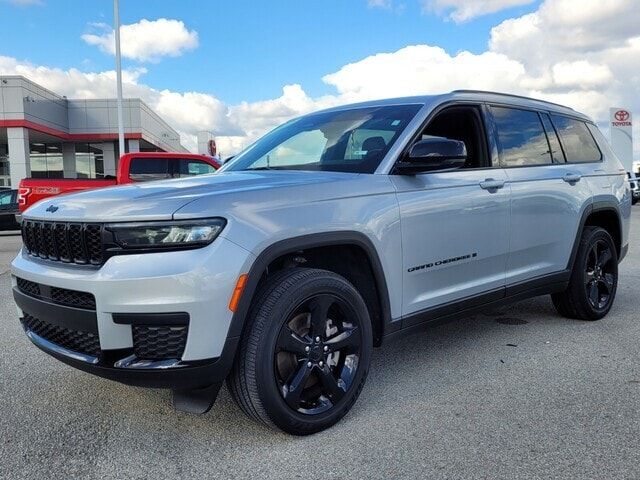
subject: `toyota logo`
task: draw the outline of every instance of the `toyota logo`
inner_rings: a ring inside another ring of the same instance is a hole
[[[629,112],[625,110],[618,110],[614,115],[617,121],[623,122],[628,120],[630,116]]]

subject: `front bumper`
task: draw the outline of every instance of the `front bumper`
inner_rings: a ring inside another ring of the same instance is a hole
[[[239,275],[247,270],[253,258],[247,251],[220,237],[211,246],[196,250],[112,257],[100,269],[84,268],[36,259],[21,252],[12,264],[14,297],[23,326],[29,339],[39,348],[65,363],[85,371],[127,384],[159,388],[194,389],[221,382],[228,374],[239,338],[227,336],[232,316],[228,303]],[[162,356],[144,354],[161,342]],[[35,292],[25,288],[25,284],[38,286]],[[74,294],[87,295],[95,301],[88,301]],[[72,302],[85,302],[78,306]]]
[[[207,387],[213,384],[222,384],[231,368],[239,338],[228,338],[220,358],[193,362],[182,362],[167,364],[160,362],[150,362],[146,365],[139,365],[135,367],[116,366],[117,362],[111,362],[79,354],[61,347],[27,330],[27,337],[40,349],[64,363],[83,371],[105,378],[129,385],[153,388],[166,388],[176,390],[193,390]],[[126,352],[122,352],[124,358],[129,357]]]

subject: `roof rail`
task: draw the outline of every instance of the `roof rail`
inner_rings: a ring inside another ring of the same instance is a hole
[[[513,94],[505,93],[490,91],[477,90],[469,89],[459,89],[451,92],[452,93],[470,93],[489,94],[517,98],[535,101],[557,106],[571,110],[575,111],[573,108],[553,102],[525,96]]]

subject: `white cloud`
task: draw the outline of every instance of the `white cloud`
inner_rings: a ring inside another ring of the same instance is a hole
[[[181,132],[184,145],[194,148],[197,130],[214,130],[222,153],[231,154],[246,146],[262,134],[292,117],[329,106],[368,99],[444,92],[459,88],[471,88],[517,93],[545,99],[570,106],[589,115],[600,122],[606,123],[610,106],[626,107],[640,115],[640,75],[637,70],[640,60],[640,21],[640,3],[635,0],[545,0],[535,12],[503,22],[493,28],[487,50],[477,54],[466,51],[450,54],[440,47],[427,45],[408,46],[392,52],[376,54],[351,63],[323,77],[324,82],[335,90],[334,94],[318,98],[310,97],[300,84],[285,85],[277,98],[230,105],[210,94],[155,89],[142,83],[146,69],[132,69],[125,71],[124,95],[141,98]],[[114,72],[85,73],[75,69],[65,70],[31,65],[8,57],[0,57],[0,73],[24,75],[53,90],[71,97],[114,97]],[[640,137],[636,130],[636,144],[640,147]],[[640,158],[639,147],[636,156]]]
[[[162,56],[178,57],[186,51],[195,49],[198,45],[198,33],[194,30],[188,30],[182,21],[171,19],[160,18],[156,20],[143,19],[136,23],[127,25],[122,25],[120,30],[121,38],[121,49],[123,57],[145,62],[157,62]],[[104,52],[115,55],[115,41],[114,30],[102,23],[94,23],[89,26],[102,31],[101,33],[89,33],[82,35],[82,39],[89,45],[94,45]]]
[[[477,55],[464,51],[452,57],[441,48],[425,45],[407,46],[393,53],[381,53],[342,67],[338,72],[325,76],[322,80],[336,88],[344,100],[355,101],[374,98],[439,93],[461,88],[490,89],[513,92],[525,76],[524,68],[520,63],[500,54],[489,52]]]
[[[578,60],[571,62],[562,62],[552,65],[553,82],[560,87],[576,87],[585,88],[603,86],[610,84],[613,79],[613,75],[610,69],[607,65],[595,65],[586,60]]]
[[[374,8],[391,9],[393,6],[393,0],[367,0],[367,4],[370,8]]]
[[[424,12],[434,12],[441,15],[446,14],[452,20],[458,23],[467,21],[480,16],[496,12],[513,7],[531,4],[535,0],[421,0]]]

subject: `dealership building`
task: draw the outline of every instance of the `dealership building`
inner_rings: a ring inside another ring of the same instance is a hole
[[[21,76],[0,76],[0,186],[12,186],[16,188],[22,178],[29,177],[44,178],[101,178],[115,175],[119,156],[117,118],[117,103],[115,99],[67,99]],[[123,114],[126,152],[151,151],[187,151],[180,143],[180,135],[140,99],[123,99]]]

